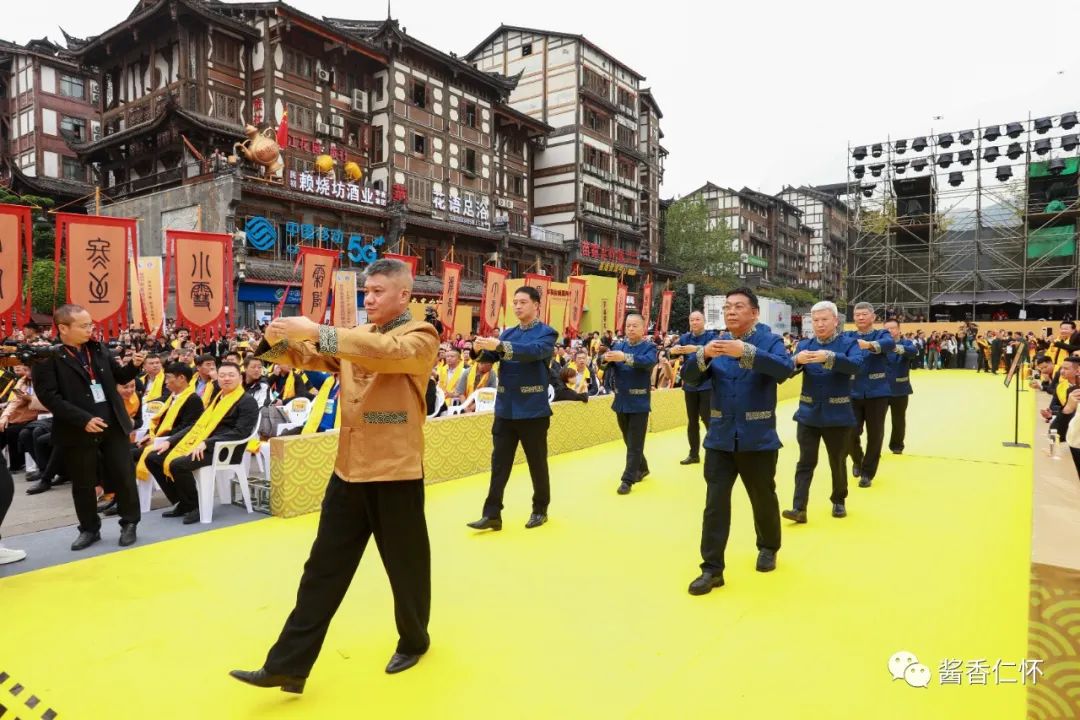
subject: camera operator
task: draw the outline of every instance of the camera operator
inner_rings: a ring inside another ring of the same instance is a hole
[[[98,476],[99,456],[105,472],[115,480],[121,527],[120,546],[128,546],[136,542],[136,526],[141,517],[129,437],[133,424],[116,385],[134,380],[146,357],[141,353],[134,354],[131,365],[124,367],[115,361],[104,344],[91,340],[94,324],[89,313],[82,306],[68,304],[56,309],[54,318],[62,344],[49,357],[33,366],[32,374],[39,399],[54,415],[53,443],[61,455],[63,472],[72,482],[72,493],[81,533],[71,547],[73,551],[82,550],[100,540],[101,521],[96,510],[95,487],[100,484]]]

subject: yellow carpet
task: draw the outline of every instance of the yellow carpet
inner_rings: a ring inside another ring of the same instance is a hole
[[[886,455],[873,489],[851,488],[846,520],[830,518],[827,474],[820,466],[812,491],[809,525],[793,527],[786,522],[777,572],[756,574],[752,520],[744,489],[736,487],[726,586],[701,599],[687,595],[686,586],[696,575],[704,487],[700,466],[679,467],[686,450],[683,430],[648,436],[646,448],[653,474],[628,497],[615,495],[623,450],[616,443],[553,458],[552,522],[538,530],[524,531],[531,493],[525,466],[514,469],[501,533],[476,534],[463,525],[478,516],[488,478],[478,476],[429,487],[428,508],[434,571],[432,649],[417,668],[393,677],[381,671],[396,644],[390,592],[373,544],[334,623],[303,697],[249,688],[226,677],[229,668],[258,668],[290,608],[318,518],[269,519],[0,580],[3,629],[0,633],[0,701],[26,720],[53,707],[61,719],[152,718],[667,718],[698,714],[736,718],[1022,718],[1025,705],[1022,685],[941,686],[937,667],[943,659],[1019,662],[1025,656],[1031,507],[1031,451],[1001,448],[1012,432],[1012,392],[1001,388],[999,378],[949,371],[915,373],[906,455]],[[796,451],[792,401],[778,408],[783,441],[778,478],[781,507],[790,507]],[[912,651],[933,673],[930,687],[917,689],[891,677],[886,662],[896,650]],[[1031,392],[1024,394],[1021,417],[1031,418]],[[22,705],[30,692],[42,701],[34,711]],[[1032,438],[1031,422],[1024,422],[1020,438]],[[16,681],[24,687],[17,699],[8,692]]]

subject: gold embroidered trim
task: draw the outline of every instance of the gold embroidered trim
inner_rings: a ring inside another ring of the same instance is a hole
[[[629,395],[647,395],[649,390],[645,389],[637,388],[633,388],[628,390]]]
[[[287,340],[280,340],[272,346],[264,353],[258,356],[260,360],[263,360],[272,363],[285,356],[287,352],[289,344]]]
[[[827,370],[833,370],[835,363],[836,353],[832,351],[826,351],[826,359],[823,365]]]
[[[321,353],[331,355],[336,355],[338,351],[338,337],[337,328],[332,326],[319,325],[319,335],[318,346]]]
[[[773,411],[755,411],[745,413],[745,419],[748,421],[753,421],[766,420],[773,417]]]
[[[850,404],[851,400],[850,396],[845,396],[841,397],[829,397],[829,404],[836,405]]]
[[[744,369],[752,369],[757,348],[744,340],[743,351],[739,363],[740,367]]]
[[[531,394],[542,393],[546,392],[545,386],[541,385],[533,385],[529,386],[523,386],[518,389],[521,394]]]
[[[811,396],[801,395],[800,398],[800,402],[811,404],[813,403],[813,399]]]
[[[723,414],[721,410],[712,409],[710,412],[710,417],[719,419],[723,418]]]
[[[378,327],[378,332],[382,333],[386,333],[411,321],[412,319],[410,311],[405,311],[395,319]]]
[[[896,382],[899,383],[908,382],[909,380],[909,376],[904,376],[906,377],[900,377],[896,378]]]
[[[401,411],[373,411],[363,413],[364,422],[368,424],[407,424],[408,418],[407,412]]]
[[[503,359],[512,360],[513,356],[513,351],[511,342],[503,341],[500,343],[503,354]]]
[[[873,373],[868,375],[868,380],[875,380],[884,379],[887,375],[884,373]]]

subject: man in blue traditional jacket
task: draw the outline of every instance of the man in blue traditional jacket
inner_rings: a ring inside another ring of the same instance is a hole
[[[550,484],[547,457],[547,436],[552,412],[548,399],[549,367],[557,337],[555,329],[537,320],[541,295],[535,288],[523,286],[513,294],[513,309],[520,325],[506,329],[499,338],[478,338],[473,344],[475,349],[485,353],[484,358],[500,363],[494,421],[492,428],[493,445],[490,486],[481,519],[467,524],[474,529],[501,530],[504,491],[510,475],[519,441],[524,451],[533,485],[532,513],[525,527],[531,529],[546,523],[550,497]]]
[[[626,340],[618,341],[603,357],[605,377],[609,372],[613,374],[615,397],[612,405],[626,448],[626,459],[618,494],[624,495],[629,493],[633,485],[650,473],[644,453],[644,444],[651,407],[651,372],[657,361],[658,354],[655,344],[644,339],[645,325],[642,315],[630,314],[625,319]]]
[[[708,430],[709,425],[711,386],[707,379],[700,385],[689,383],[686,379],[688,363],[684,363],[681,372],[683,389],[688,421],[687,434],[690,449],[689,455],[679,463],[685,465],[700,463],[700,436],[699,421]],[[678,344],[670,350],[670,355],[689,355],[716,338],[718,334],[712,330],[705,330],[705,317],[699,310],[689,314],[690,331],[680,336]]]
[[[710,382],[712,390],[709,428],[704,443],[706,450],[704,473],[707,489],[701,540],[701,575],[690,584],[689,593],[703,595],[724,584],[725,551],[730,531],[732,491],[736,477],[741,477],[751,502],[759,552],[756,567],[761,573],[774,570],[781,539],[779,505],[775,489],[775,473],[780,441],[775,428],[776,387],[792,374],[793,364],[781,337],[773,333],[767,325],[758,324],[759,302],[752,289],[740,288],[727,293],[724,311],[727,332],[687,358],[687,380],[693,383]]]
[[[884,326],[896,343],[895,349],[887,357],[887,379],[890,387],[889,408],[892,426],[889,443],[889,450],[895,454],[903,454],[906,431],[906,413],[910,395],[914,394],[910,379],[910,361],[916,351],[912,342],[901,337],[899,320],[891,319],[885,322]]]
[[[884,423],[889,403],[890,391],[886,369],[888,355],[895,349],[895,341],[887,330],[873,330],[875,317],[874,308],[870,303],[860,302],[854,307],[854,319],[857,329],[844,334],[854,339],[865,354],[864,361],[852,384],[851,395],[856,424],[850,434],[849,451],[853,461],[853,474],[860,478],[859,487],[870,487],[878,469],[884,437]],[[861,436],[865,425],[867,444],[865,456],[861,444]]]
[[[863,362],[863,352],[855,339],[839,332],[839,314],[835,303],[823,301],[813,306],[810,315],[815,337],[800,340],[795,355],[796,373],[803,372],[799,404],[795,417],[800,454],[796,467],[793,509],[782,512],[784,518],[800,523],[806,523],[810,487],[817,464],[821,441],[825,443],[832,482],[833,517],[846,517],[846,500],[848,489],[846,467],[847,445],[855,420],[851,398],[851,381]]]

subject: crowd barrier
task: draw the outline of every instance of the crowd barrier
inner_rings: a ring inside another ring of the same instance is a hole
[[[332,472],[337,450],[337,430],[312,435],[277,437],[270,439],[270,471],[269,504],[270,514],[279,517],[291,517],[318,511],[327,483]],[[461,415],[430,420],[424,425],[425,447],[424,455],[425,483],[430,484],[452,480],[487,471],[490,467],[492,413]],[[554,404],[548,440],[549,455],[557,455],[621,439],[612,408],[613,395],[591,397],[588,402],[558,402]],[[685,426],[686,415],[682,389],[653,392],[649,432],[659,432]],[[796,378],[779,386],[778,401],[798,397],[801,378]],[[520,447],[514,464],[525,461]]]
[[[984,334],[989,331],[999,331],[1028,333],[1033,332],[1038,337],[1043,337],[1046,328],[1052,328],[1052,332],[1056,337],[1061,320],[1013,320],[1003,321],[981,320],[976,322],[979,334]],[[958,322],[903,322],[901,327],[904,334],[922,331],[927,338],[935,332],[956,334],[963,323]],[[852,323],[845,323],[844,330],[855,330],[856,326]],[[881,323],[875,323],[875,327],[881,327]]]

